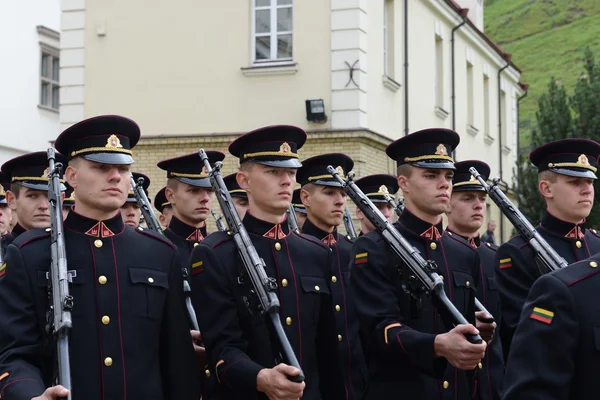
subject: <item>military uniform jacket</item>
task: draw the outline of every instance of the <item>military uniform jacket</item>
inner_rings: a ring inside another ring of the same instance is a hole
[[[73,326],[70,336],[70,358],[73,399],[98,400],[185,399],[198,400],[199,392],[194,383],[197,372],[193,350],[181,300],[181,275],[176,264],[176,252],[171,244],[153,234],[136,230],[124,224],[120,214],[106,221],[92,220],[71,211],[64,224],[68,270],[74,274],[70,292],[74,299],[72,314]],[[8,249],[0,284],[0,320],[5,322],[0,332],[0,393],[3,400],[28,400],[43,393],[46,388],[53,385],[53,354],[55,347],[45,330],[48,305],[48,272],[50,264],[50,234],[48,230],[33,230],[19,236]]]
[[[507,365],[507,370],[504,385],[504,400],[522,399],[541,400],[577,400],[598,398],[600,394],[600,381],[597,376],[600,369],[600,303],[596,300],[600,287],[600,256],[596,255],[588,259],[552,273],[544,275],[535,282],[524,305],[519,324],[515,333]]]
[[[239,257],[237,248],[231,236],[224,232],[215,232],[194,249],[191,259],[192,296],[212,367],[220,383],[220,399],[267,399],[256,391],[257,375],[262,368],[272,368],[280,362],[288,363],[279,357],[280,347],[268,316],[257,314],[255,297],[250,294],[251,284]],[[334,399],[345,399],[342,374],[340,370],[330,288],[331,276],[329,269],[330,250],[320,242],[309,236],[290,232],[287,223],[274,224],[259,220],[248,212],[242,221],[259,255],[265,262],[267,275],[277,282],[277,293],[281,306],[279,314],[286,334],[304,372],[306,385],[303,400]],[[246,302],[250,303],[251,314]]]
[[[502,323],[501,318],[501,307],[494,262],[497,250],[497,246],[486,242],[482,242],[479,237],[473,238],[467,238],[460,236],[465,240],[475,248],[476,248],[480,258],[480,281],[477,287],[476,296],[494,318],[496,323],[496,333],[486,349],[486,355],[479,366],[480,370],[477,378],[479,398],[482,400],[499,400],[501,397],[503,380],[505,369],[505,363],[502,348],[502,344],[499,334],[500,328]],[[448,235],[457,235],[457,234],[447,229]]]
[[[206,225],[200,228],[193,227],[181,221],[174,216],[172,216],[169,226],[164,232],[165,236],[177,247],[178,251],[181,268],[187,270],[183,275],[188,276],[189,261],[193,248],[199,244],[208,235],[207,232]]]
[[[353,248],[352,267],[350,286],[353,291],[370,375],[365,398],[369,400],[390,399],[453,399],[471,399],[476,390],[473,373],[457,370],[443,358],[435,356],[434,341],[436,335],[447,331],[430,299],[423,296],[420,302],[414,299],[403,290],[399,267],[403,275],[409,275],[406,267],[400,265],[384,239],[375,231],[358,238]],[[440,235],[443,231],[441,224],[431,226],[405,210],[394,227],[426,258],[436,262],[439,274],[443,276],[446,294],[468,321],[474,321],[474,300],[476,284],[479,279],[479,258],[475,249],[457,235]]]
[[[340,235],[337,230],[332,233],[326,232],[317,227],[307,218],[303,228],[303,233],[313,236],[332,249],[331,268],[331,291],[334,307],[335,322],[341,363],[348,399],[360,399],[364,390],[368,376],[367,366],[366,365],[359,335],[359,324],[356,316],[353,298],[348,286],[350,271],[350,255],[353,243],[348,236]]]
[[[500,331],[505,355],[507,357],[510,347],[511,340],[518,323],[522,308],[528,293],[534,281],[548,271],[541,271],[536,262],[534,252],[527,242],[520,235],[514,237],[499,248],[496,256],[497,274],[502,304],[503,325]],[[542,237],[549,243],[552,248],[570,264],[587,258],[600,252],[600,237],[595,230],[588,230],[582,225],[576,225],[560,220],[546,212],[541,222],[536,228]]]

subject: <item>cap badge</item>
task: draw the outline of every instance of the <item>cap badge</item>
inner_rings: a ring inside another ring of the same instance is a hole
[[[585,154],[581,154],[578,159],[578,163],[584,165],[589,165],[589,161],[586,155]]]
[[[388,189],[386,185],[381,185],[378,190],[378,193],[381,194],[389,194],[389,193]]]
[[[285,143],[282,143],[279,149],[279,152],[285,154],[289,153],[291,152],[291,148],[289,144],[287,142],[283,142]]]
[[[3,185],[0,184],[0,196],[4,196],[6,195],[5,190],[3,186]]]
[[[342,167],[341,166],[337,166],[335,170],[340,176],[344,176],[344,171]]]
[[[439,144],[436,149],[435,155],[441,155],[445,156],[448,154],[447,151],[446,147],[442,144]]]
[[[50,169],[49,167],[47,168],[43,171],[43,173],[41,177],[44,178],[48,178],[49,176]]]
[[[123,148],[118,137],[114,134],[113,134],[108,138],[107,143],[105,146],[107,148]]]
[[[204,175],[208,176],[208,171],[206,167],[207,166],[203,166],[202,171],[202,175]]]
[[[472,174],[469,180],[469,182],[475,183],[479,183],[479,182]]]

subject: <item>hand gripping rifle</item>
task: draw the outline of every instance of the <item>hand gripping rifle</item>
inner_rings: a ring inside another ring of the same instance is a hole
[[[546,272],[554,271],[568,266],[566,260],[559,255],[542,236],[538,233],[534,227],[512,202],[506,196],[498,186],[499,178],[494,179],[491,187],[479,173],[476,168],[472,167],[468,170],[479,182],[484,188],[490,197],[517,230],[524,239],[528,241],[534,252],[539,267],[544,268]]]
[[[69,293],[69,284],[72,280],[72,274],[67,269],[66,249],[63,226],[60,176],[60,172],[63,166],[61,163],[55,163],[55,149],[49,148],[46,153],[49,164],[48,200],[49,199],[51,223],[51,258],[49,286],[50,308],[48,315],[49,331],[54,337],[57,347],[58,383],[67,389],[72,390],[69,355],[69,335],[72,328],[71,311],[73,307],[73,298]],[[67,400],[72,400],[72,394],[68,394]]]
[[[288,224],[289,228],[297,233],[300,233],[300,230],[298,222],[295,211],[292,203],[290,205],[286,211]]]
[[[352,240],[355,240],[357,237],[352,218],[350,212],[349,208],[346,204],[346,206],[344,210],[343,219],[347,234],[349,235]]]
[[[216,212],[211,207],[210,211],[215,221],[217,229],[220,231],[225,231],[227,230],[222,220],[222,216],[217,216]]]
[[[245,228],[242,223],[220,172],[223,163],[218,161],[212,169],[208,157],[204,149],[199,149],[199,155],[208,173],[215,194],[229,227],[232,236],[245,269],[253,287],[253,292],[258,299],[261,315],[265,313],[269,316],[282,349],[283,355],[288,364],[300,370],[300,375],[289,377],[290,381],[299,382],[304,381],[304,375],[284,330],[279,315],[280,304],[276,294],[277,282],[266,274],[264,261],[259,256]]]
[[[389,246],[398,259],[410,269],[411,276],[404,288],[411,296],[416,297],[423,293],[430,296],[447,328],[451,329],[460,324],[470,324],[466,319],[448,298],[444,290],[443,280],[437,272],[437,267],[434,261],[424,259],[418,250],[412,246],[394,226],[386,219],[372,202],[353,181],[354,174],[350,171],[346,180],[340,177],[332,166],[328,166],[328,171],[342,186],[347,194],[386,241]],[[466,337],[469,342],[477,344],[483,341],[479,335],[467,335]]]

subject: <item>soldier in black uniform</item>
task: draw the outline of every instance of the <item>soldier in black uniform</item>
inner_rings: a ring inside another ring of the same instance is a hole
[[[232,199],[238,213],[242,220],[248,208],[248,198],[247,194],[245,190],[240,188],[239,184],[237,182],[236,177],[237,173],[233,173],[223,178],[225,184]]]
[[[215,232],[194,249],[191,259],[192,277],[192,295],[207,348],[209,361],[220,382],[220,399],[297,399],[301,397],[306,400],[329,399],[335,400],[345,398],[338,356],[330,289],[331,281],[329,248],[314,238],[289,231],[285,213],[291,203],[297,168],[301,166],[297,152],[306,141],[306,133],[299,128],[291,126],[273,126],[256,130],[234,140],[229,147],[230,153],[240,159],[241,165],[237,177],[240,187],[246,190],[249,198],[249,208],[243,220],[244,225],[260,257],[264,259],[267,274],[278,282],[277,293],[281,303],[280,316],[284,329],[306,377],[305,384],[289,381],[288,376],[298,375],[299,371],[281,359],[279,342],[272,331],[270,319],[256,310],[250,281],[240,261],[235,243],[227,232]]]
[[[302,202],[300,196],[301,188],[299,188],[294,190],[292,198],[292,206],[295,212],[296,218],[298,222],[298,226],[301,231],[307,217],[307,213],[306,208]]]
[[[73,188],[65,182],[66,189],[62,204],[62,208],[63,220],[66,219],[66,218],[71,210],[75,203],[75,200]]]
[[[392,175],[382,174],[376,174],[363,177],[355,181],[355,183],[375,205],[386,219],[390,222],[393,222],[395,211],[390,203],[385,198],[385,194],[394,200],[396,199],[395,195],[399,188],[396,177]],[[359,236],[375,230],[374,226],[365,218],[363,213],[357,207],[356,214],[361,226]]]
[[[477,287],[476,296],[491,313],[496,321],[496,325],[490,324],[493,329],[499,326],[501,318],[500,300],[497,286],[494,261],[497,247],[489,243],[485,243],[480,240],[479,231],[483,223],[486,212],[487,193],[481,184],[469,173],[469,168],[475,167],[486,181],[490,175],[490,166],[482,161],[471,160],[456,163],[451,200],[451,212],[447,212],[448,220],[447,232],[449,236],[456,235],[461,237],[477,250],[480,258],[480,281]],[[481,370],[478,379],[480,400],[500,400],[501,392],[504,373],[504,360],[500,338],[494,335],[496,329],[487,330],[479,326],[482,337],[488,342],[485,357],[479,365]],[[477,311],[476,316],[483,318],[488,318],[483,311]]]
[[[513,340],[507,364],[506,375],[504,382],[504,400],[530,399],[535,400],[577,400],[598,398],[600,394],[600,381],[597,374],[600,369],[600,327],[598,323],[600,314],[600,304],[594,298],[600,289],[600,255],[596,254],[592,257],[543,276],[534,282],[525,302]]]
[[[484,357],[486,344],[470,344],[464,335],[478,333],[474,325],[459,325],[450,331],[442,322],[429,297],[413,298],[404,291],[403,283],[410,273],[405,266],[400,264],[378,232],[374,231],[358,238],[353,248],[350,286],[354,294],[370,376],[365,399],[451,399],[455,400],[470,399],[476,390],[472,371]],[[398,139],[387,147],[386,153],[398,163],[398,182],[405,199],[405,210],[394,226],[426,258],[436,262],[439,274],[444,278],[445,291],[458,310],[471,322],[475,320],[474,299],[476,285],[479,280],[479,258],[475,249],[458,237],[443,234],[442,213],[449,211],[454,165],[450,155],[459,142],[459,134],[447,129],[427,129]]]
[[[570,264],[600,252],[600,237],[596,231],[585,227],[584,222],[591,211],[594,200],[594,180],[596,179],[597,159],[600,154],[600,143],[587,139],[564,139],[543,145],[533,150],[529,156],[530,160],[538,169],[539,191],[546,201],[547,209],[540,223],[536,229],[555,251]],[[508,356],[511,340],[518,323],[522,308],[528,293],[534,281],[548,271],[541,271],[536,263],[533,250],[519,234],[498,248],[496,259],[497,273],[502,305],[502,325],[500,331],[504,353]]]
[[[343,215],[346,204],[346,196],[342,187],[326,169],[331,164],[342,176],[352,170],[354,163],[347,155],[339,153],[331,153],[312,157],[302,162],[303,166],[298,171],[297,180],[302,185],[301,199],[306,208],[307,218],[302,229],[302,233],[314,236],[331,249],[333,254],[330,270],[332,282],[331,288],[340,360],[348,399],[361,399],[368,376],[365,360],[359,336],[359,326],[355,311],[353,296],[348,287],[350,256],[353,243],[349,236],[338,234],[338,227],[343,221]]]
[[[12,215],[12,211],[8,205],[6,198],[5,185],[9,188],[10,177],[0,171],[0,254],[1,258],[5,255],[6,248],[12,239],[10,223]]]
[[[120,212],[124,222],[128,225],[134,228],[138,228],[140,224],[140,221],[142,214],[141,210],[137,202],[133,189],[131,189],[128,193],[126,201],[120,208]],[[144,178],[142,187],[147,197],[148,195],[148,189],[150,185],[150,179],[146,175],[137,172],[133,172],[132,174],[135,181],[137,184],[139,177]]]
[[[198,400],[200,394],[196,387],[194,354],[182,305],[181,292],[182,281],[173,245],[153,232],[136,230],[124,224],[119,212],[130,187],[131,148],[137,143],[140,135],[139,127],[130,119],[110,115],[87,119],[68,128],[55,140],[56,149],[69,156],[69,164],[64,175],[76,193],[77,206],[63,222],[68,266],[73,275],[70,293],[74,299],[72,332],[69,337],[71,377],[73,399],[179,399]],[[0,329],[0,392],[3,400],[46,400],[65,396],[66,392],[62,386],[53,386],[55,373],[54,342],[44,329],[49,308],[47,278],[50,262],[50,231],[34,229],[21,235],[9,246],[0,283],[0,321],[12,321]]]
[[[169,201],[167,200],[165,192],[166,190],[166,186],[156,193],[154,200],[154,206],[160,213],[159,217],[159,221],[162,228],[165,229],[169,226],[170,221],[173,214],[173,210],[171,205]]]

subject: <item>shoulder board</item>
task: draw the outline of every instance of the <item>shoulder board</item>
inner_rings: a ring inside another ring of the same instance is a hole
[[[590,258],[573,264],[552,273],[550,274],[562,281],[570,287],[576,284],[594,276],[600,274],[600,259],[597,255]]]
[[[13,244],[19,248],[22,248],[28,244],[45,238],[49,238],[51,235],[51,228],[47,228],[43,229],[36,229],[27,231],[23,233],[13,240],[12,244]]]
[[[445,231],[445,232],[442,236],[442,238],[446,237],[452,240],[469,249],[470,251],[475,252],[478,250],[471,245],[463,238],[458,235],[452,234],[451,232]]]
[[[140,234],[157,240],[162,242],[166,244],[174,250],[176,250],[176,248],[173,243],[166,238],[159,234],[149,229],[134,229],[134,231]]]
[[[343,239],[341,239],[351,244],[355,243],[354,242],[354,240],[348,235],[339,235],[343,237]]]
[[[329,247],[316,238],[310,235],[301,233],[293,232],[292,231],[292,235],[294,235],[304,240],[317,245],[322,248],[328,251],[330,250]]]
[[[480,246],[481,248],[485,248],[495,252],[498,250],[498,246],[491,244],[487,242],[483,242]]]
[[[232,240],[233,238],[229,231],[216,231],[208,235],[201,243],[202,244],[214,249],[219,246]]]
[[[586,233],[589,232],[594,236],[598,238],[600,238],[600,232],[598,230],[594,229],[587,229]]]

